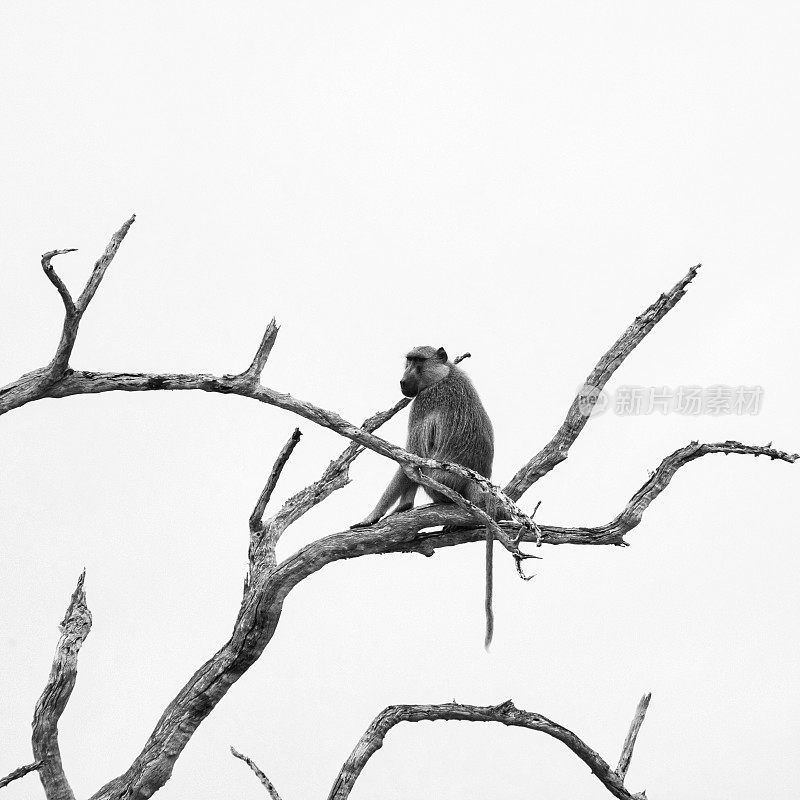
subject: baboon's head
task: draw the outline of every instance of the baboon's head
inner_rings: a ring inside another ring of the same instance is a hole
[[[447,377],[451,368],[446,351],[441,347],[437,349],[429,346],[421,346],[413,349],[406,356],[406,366],[400,384],[402,393],[407,397],[414,397],[427,388],[437,383]]]

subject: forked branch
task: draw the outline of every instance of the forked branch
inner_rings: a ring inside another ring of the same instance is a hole
[[[51,263],[54,256],[74,252],[75,248],[51,251],[42,256],[42,267],[47,277],[57,288],[65,307],[65,318],[61,336],[54,359],[49,366],[50,377],[56,379],[62,376],[68,367],[81,319],[98,288],[111,262],[135,219],[135,214],[113,235],[102,256],[98,259],[88,280],[78,300],[74,303],[69,291]]]
[[[282,468],[291,453],[291,439],[278,459],[250,518],[249,570],[240,609],[230,639],[194,673],[163,713],[143,749],[127,770],[95,793],[94,800],[147,800],[169,779],[175,762],[198,726],[245,671],[257,660],[277,629],[285,596],[307,576],[338,560],[392,552],[420,552],[430,556],[438,548],[485,539],[484,519],[478,528],[421,533],[423,527],[475,525],[476,510],[458,505],[433,505],[390,516],[365,529],[351,530],[319,538],[277,564],[274,544],[287,527],[348,481],[348,467],[365,447],[412,470],[441,469],[467,478],[508,511],[511,521],[501,526],[500,541],[516,546],[522,541],[556,544],[624,544],[623,536],[638,524],[645,509],[666,486],[679,467],[700,456],[714,452],[762,455],[792,463],[798,455],[730,441],[714,444],[693,443],[667,457],[614,520],[601,527],[564,528],[551,525],[533,526],[515,502],[531,484],[565,458],[569,449],[587,422],[589,409],[577,397],[555,437],[509,482],[504,493],[479,475],[459,465],[423,459],[373,434],[376,428],[408,404],[405,399],[357,427],[336,413],[262,385],[260,378],[278,333],[274,320],[267,327],[250,366],[242,373],[228,375],[95,372],[70,369],[69,361],[80,320],[133,221],[132,217],[113,237],[76,302],[52,266],[53,257],[67,251],[52,251],[44,256],[41,264],[65,305],[65,323],[56,354],[50,365],[31,371],[0,390],[0,414],[38,399],[118,391],[194,390],[243,396],[291,412],[352,440],[342,454],[329,464],[319,479],[291,497],[267,520],[262,519]],[[34,751],[49,800],[71,800],[72,795],[61,768],[55,727],[74,683],[77,653],[91,622],[80,580],[67,615],[49,683],[37,706],[34,722]],[[696,273],[696,268],[639,316],[598,363],[586,380],[588,394],[599,392],[622,361],[678,301]],[[527,719],[563,732],[562,742],[586,748],[572,733],[537,715],[530,717],[509,704],[482,710],[451,703],[438,718],[466,719],[470,713],[514,725]],[[630,798],[620,777],[601,760],[595,763],[619,797]]]

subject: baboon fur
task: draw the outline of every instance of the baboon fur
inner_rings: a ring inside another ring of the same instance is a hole
[[[406,366],[400,383],[403,394],[414,399],[410,410],[406,450],[422,457],[458,463],[490,479],[494,452],[494,438],[492,424],[469,377],[449,360],[445,349],[421,346],[413,349],[406,356]],[[396,512],[412,509],[418,487],[401,469],[397,471],[372,512],[354,527],[370,525],[377,521],[398,501]],[[476,504],[484,504],[480,491],[466,478],[441,470],[426,470],[427,475],[461,494]],[[435,502],[451,502],[443,494],[425,489]]]

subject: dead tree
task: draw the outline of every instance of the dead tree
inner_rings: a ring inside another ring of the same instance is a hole
[[[264,514],[281,472],[301,436],[297,429],[280,453],[249,519],[248,571],[240,607],[230,639],[193,674],[164,711],[138,756],[123,774],[113,778],[92,795],[92,800],[146,800],[167,782],[176,761],[194,732],[241,675],[258,659],[276,631],[285,597],[303,579],[335,561],[374,554],[419,553],[432,557],[439,549],[484,540],[487,516],[456,494],[452,505],[430,505],[395,514],[367,528],[333,533],[311,542],[278,563],[275,546],[286,529],[333,492],[349,483],[348,467],[365,448],[398,462],[417,482],[442,491],[441,486],[427,478],[420,468],[431,467],[453,471],[475,482],[507,510],[509,521],[493,526],[494,535],[515,559],[521,575],[521,561],[532,556],[519,548],[523,544],[625,545],[625,535],[638,525],[646,508],[667,486],[678,469],[693,460],[711,453],[754,455],[792,463],[799,457],[768,446],[748,445],[733,441],[689,444],[666,456],[617,516],[602,526],[567,527],[535,522],[516,503],[535,482],[564,460],[588,420],[587,408],[620,364],[681,298],[698,271],[696,266],[636,318],[602,357],[584,382],[584,392],[572,402],[564,421],[551,440],[523,466],[502,489],[462,466],[420,458],[373,434],[376,429],[410,402],[406,399],[356,426],[333,412],[262,385],[261,376],[279,332],[274,320],[269,323],[251,364],[241,373],[221,375],[96,372],[71,368],[70,358],[82,319],[118,249],[134,221],[133,216],[113,236],[76,301],[52,265],[53,258],[70,250],[55,250],[42,255],[42,270],[60,294],[65,310],[62,332],[52,361],[0,389],[0,415],[38,399],[118,391],[197,390],[242,396],[287,410],[352,440],[345,450],[327,466],[320,478],[290,498],[269,518]],[[567,744],[616,798],[635,798],[623,784],[646,702],[642,700],[616,771],[569,730],[535,713],[519,710],[509,701],[488,708],[449,703],[438,706],[390,706],[375,719],[337,777],[329,798],[345,798],[368,757],[380,746],[386,731],[397,722],[431,719],[495,721],[543,731]],[[65,616],[51,673],[33,716],[33,762],[0,779],[0,786],[37,770],[48,800],[72,800],[74,796],[61,763],[56,726],[75,684],[78,651],[92,626],[81,575]],[[270,795],[277,797],[276,789],[259,769],[258,774]],[[426,529],[447,524],[447,531]]]

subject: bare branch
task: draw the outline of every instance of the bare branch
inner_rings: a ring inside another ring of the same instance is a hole
[[[253,532],[262,527],[262,518],[267,505],[276,486],[284,467],[301,437],[300,428],[296,428],[280,452],[273,466],[265,486],[249,519],[249,529]]]
[[[485,540],[485,528],[461,528],[449,531],[421,532],[423,528],[445,524],[449,526],[467,526],[474,523],[472,512],[454,505],[438,504],[391,515],[365,529],[351,529],[313,541],[270,570],[254,569],[248,581],[241,609],[230,640],[196,672],[166,709],[144,749],[125,773],[111,781],[93,796],[93,800],[112,800],[124,786],[130,800],[144,800],[168,779],[172,766],[194,731],[234,683],[259,657],[275,632],[280,619],[283,601],[294,587],[311,574],[336,561],[368,555],[396,552],[420,552],[430,556],[437,548]],[[629,515],[621,514],[613,523],[595,528],[562,528],[540,525],[541,542],[555,544],[623,544],[622,534],[637,524],[643,509],[667,484],[673,473],[683,464],[706,453],[724,452],[760,455],[791,462],[798,457],[769,448],[748,446],[733,441],[715,444],[692,444],[667,457],[650,480],[631,498]],[[326,475],[334,475],[345,481],[338,465],[348,463],[359,451],[358,445],[352,444],[326,471]],[[299,515],[316,502],[312,491],[286,514]],[[521,535],[521,541],[537,541],[537,531],[529,530]],[[324,490],[330,493],[337,485],[335,481]]]
[[[676,304],[683,296],[689,284],[694,278],[700,265],[691,268],[685,277],[644,311],[620,337],[602,357],[584,382],[584,394],[596,397],[619,366],[652,329]],[[525,465],[516,474],[504,489],[504,493],[513,500],[518,500],[531,485],[560,463],[566,459],[570,448],[587,423],[592,407],[579,395],[573,401],[563,423],[550,442]]]
[[[204,374],[99,373],[87,371],[71,370],[58,380],[42,387],[37,384],[24,391],[16,391],[19,381],[0,389],[0,414],[42,397],[60,398],[80,394],[94,394],[116,391],[197,390],[214,393],[234,394],[287,410],[335,432],[398,463],[447,471],[472,481],[483,493],[495,495],[499,507],[504,508],[512,518],[523,520],[527,517],[511,500],[485,478],[472,470],[457,464],[419,457],[345,420],[338,414],[288,394],[284,394],[250,380],[246,374],[217,376]]]
[[[604,535],[614,535],[622,544],[622,537],[639,524],[644,512],[650,504],[669,484],[672,478],[679,468],[702,456],[715,453],[765,456],[771,459],[792,463],[798,459],[800,455],[787,453],[768,446],[746,445],[736,441],[729,440],[721,443],[699,443],[695,441],[665,457],[643,486],[634,494],[620,514],[605,527]]]
[[[67,315],[72,315],[76,313],[76,309],[70,293],[65,284],[55,271],[51,263],[52,258],[57,255],[61,255],[72,252],[76,252],[77,248],[68,248],[70,249],[53,250],[42,255],[41,260],[41,264],[46,276],[57,289],[63,301]]]
[[[624,781],[629,768],[638,734],[642,724],[651,699],[651,693],[646,693],[639,702],[622,750],[621,756],[616,771],[621,780]]]
[[[39,775],[48,800],[74,800],[74,796],[63,770],[58,742],[58,722],[66,706],[75,684],[79,651],[91,628],[92,618],[87,605],[84,588],[85,569],[81,574],[60,627],[61,632],[49,678],[42,694],[37,702],[34,713],[32,741],[34,756],[40,762]]]
[[[591,527],[566,527],[544,524],[538,524],[542,544],[613,545],[627,545],[623,537],[639,524],[645,511],[652,501],[666,488],[679,468],[702,456],[715,453],[763,456],[788,463],[796,462],[800,455],[787,453],[768,446],[747,445],[734,441],[716,443],[692,443],[675,451],[664,459],[644,484],[634,494],[620,513],[607,524]],[[418,543],[420,551],[430,555],[435,549],[483,539],[483,533],[477,529],[473,531],[439,532],[419,534],[426,539]],[[464,514],[448,511],[448,525],[470,523]],[[522,531],[521,541],[536,541],[536,533],[531,531]],[[407,552],[409,545],[408,540],[404,538],[394,549]],[[415,521],[420,528],[437,523]],[[503,528],[511,523],[500,523]]]
[[[403,401],[359,428],[335,413],[264,386],[258,380],[274,343],[274,322],[269,324],[249,369],[239,375],[113,373],[69,370],[69,359],[82,316],[134,218],[114,235],[71,312],[65,298],[69,292],[55,273],[47,275],[62,295],[67,313],[56,356],[49,366],[31,371],[0,390],[0,415],[37,399],[118,391],[196,390],[242,396],[295,413],[352,440],[352,444],[324,471],[322,478],[293,497],[263,527],[273,526],[263,541],[275,541],[285,527],[349,480],[346,469],[365,447],[412,469],[442,470],[464,477],[508,511],[512,521],[499,527],[503,534],[508,530],[514,547],[521,541],[593,544],[623,544],[622,535],[638,523],[645,508],[665,487],[678,467],[709,451],[746,453],[793,461],[796,457],[768,448],[753,448],[732,441],[714,445],[691,445],[669,456],[613,522],[599,528],[562,528],[533,525],[514,502],[537,479],[562,460],[586,422],[577,399],[557,435],[511,482],[505,494],[483,477],[459,465],[421,458],[372,434],[375,427],[409,402]],[[125,773],[112,780],[94,794],[94,800],[116,800],[124,790],[127,800],[146,800],[168,780],[175,762],[201,721],[208,715],[236,680],[257,660],[275,632],[286,596],[304,578],[335,560],[388,552],[421,552],[429,556],[435,549],[485,538],[485,528],[420,533],[420,528],[445,524],[451,526],[475,524],[474,510],[456,505],[435,505],[393,515],[366,529],[352,530],[318,539],[277,565],[275,559],[259,561],[261,548],[250,546],[250,572],[231,639],[200,667],[165,710],[145,746]],[[58,757],[55,725],[74,684],[74,662],[91,620],[86,608],[83,635],[77,628],[63,654],[64,669],[53,668],[51,683],[38,703],[33,736],[47,743],[40,772],[47,791],[46,772],[54,789],[64,789],[63,794],[48,794],[48,800],[72,800]],[[601,361],[586,381],[593,391],[599,391],[619,364],[682,295],[697,268],[639,317]],[[70,608],[77,614],[84,603],[81,580]],[[71,682],[60,684],[57,678],[71,675]],[[62,640],[68,637],[66,622]]]
[[[237,758],[245,762],[255,774],[265,788],[271,800],[281,800],[280,796],[274,786],[264,772],[258,766],[254,761],[247,756],[239,752],[231,746],[231,753]]]
[[[496,722],[509,726],[521,727],[542,732],[559,740],[584,762],[613,796],[622,800],[637,800],[640,796],[631,794],[624,786],[622,780],[600,756],[571,731],[539,714],[519,709],[509,700],[496,706],[481,707],[453,702],[436,705],[403,705],[389,706],[380,713],[366,730],[340,771],[328,796],[328,800],[346,800],[368,760],[383,744],[384,739],[389,730],[400,722],[411,722],[449,720],[480,722]]]
[[[353,442],[335,459],[330,462],[319,479],[301,490],[287,500],[277,514],[269,520],[269,526],[273,528],[275,537],[279,538],[283,531],[306,513],[325,499],[334,491],[349,484],[349,465],[364,451],[364,447]],[[389,409],[374,414],[362,424],[362,429],[370,433],[382,425],[411,402],[405,397]]]
[[[54,256],[73,251],[75,249],[55,250],[44,254],[41,261],[44,272],[57,289],[63,300],[66,312],[61,335],[54,358],[46,370],[50,382],[60,379],[68,369],[69,361],[77,335],[80,322],[106,271],[135,218],[133,215],[112,237],[110,242],[101,258],[97,261],[84,289],[75,304],[67,288],[52,266],[51,260]],[[27,399],[38,399],[34,396]]]
[[[83,314],[91,301],[101,282],[107,269],[117,252],[128,231],[134,222],[136,217],[132,215],[112,237],[103,254],[97,261],[84,289],[76,303],[79,314]]]
[[[253,360],[248,368],[242,375],[255,382],[259,380],[276,340],[279,328],[274,317],[272,318],[266,329]]]
[[[366,555],[399,552],[418,552],[430,557],[439,548],[485,541],[485,528],[468,526],[475,524],[471,512],[454,505],[439,505],[420,506],[408,511],[387,516],[369,528],[352,529],[331,535],[310,543],[279,565],[275,578],[293,585],[332,562]],[[621,513],[608,524],[594,527],[562,527],[540,523],[539,532],[542,544],[625,545],[624,535],[638,525],[645,509],[668,484],[673,474],[683,465],[703,455],[711,453],[727,453],[761,455],[791,463],[798,458],[798,454],[789,454],[768,447],[750,446],[735,442],[708,444],[692,443],[665,458],[650,478],[634,495]],[[537,532],[522,531],[521,541],[537,542]],[[424,529],[446,524],[449,530],[429,531]]]
[[[10,773],[4,777],[0,779],[0,788],[2,788],[14,781],[41,767],[42,763],[41,761],[36,761],[36,762],[20,767]]]
[[[93,795],[93,800],[117,800],[122,791],[129,800],[145,800],[168,780],[175,762],[196,729],[242,674],[257,660],[272,637],[280,619],[283,600],[296,583],[290,571],[278,579],[272,544],[284,529],[336,489],[346,484],[349,465],[364,449],[352,442],[340,456],[329,464],[320,479],[288,500],[276,514],[264,523],[263,528],[268,534],[255,545],[252,536],[249,554],[249,570],[240,611],[230,640],[198,669],[165,710],[141,753],[125,773],[110,781]],[[390,409],[375,414],[364,422],[364,430],[373,431],[411,402],[404,398]]]

